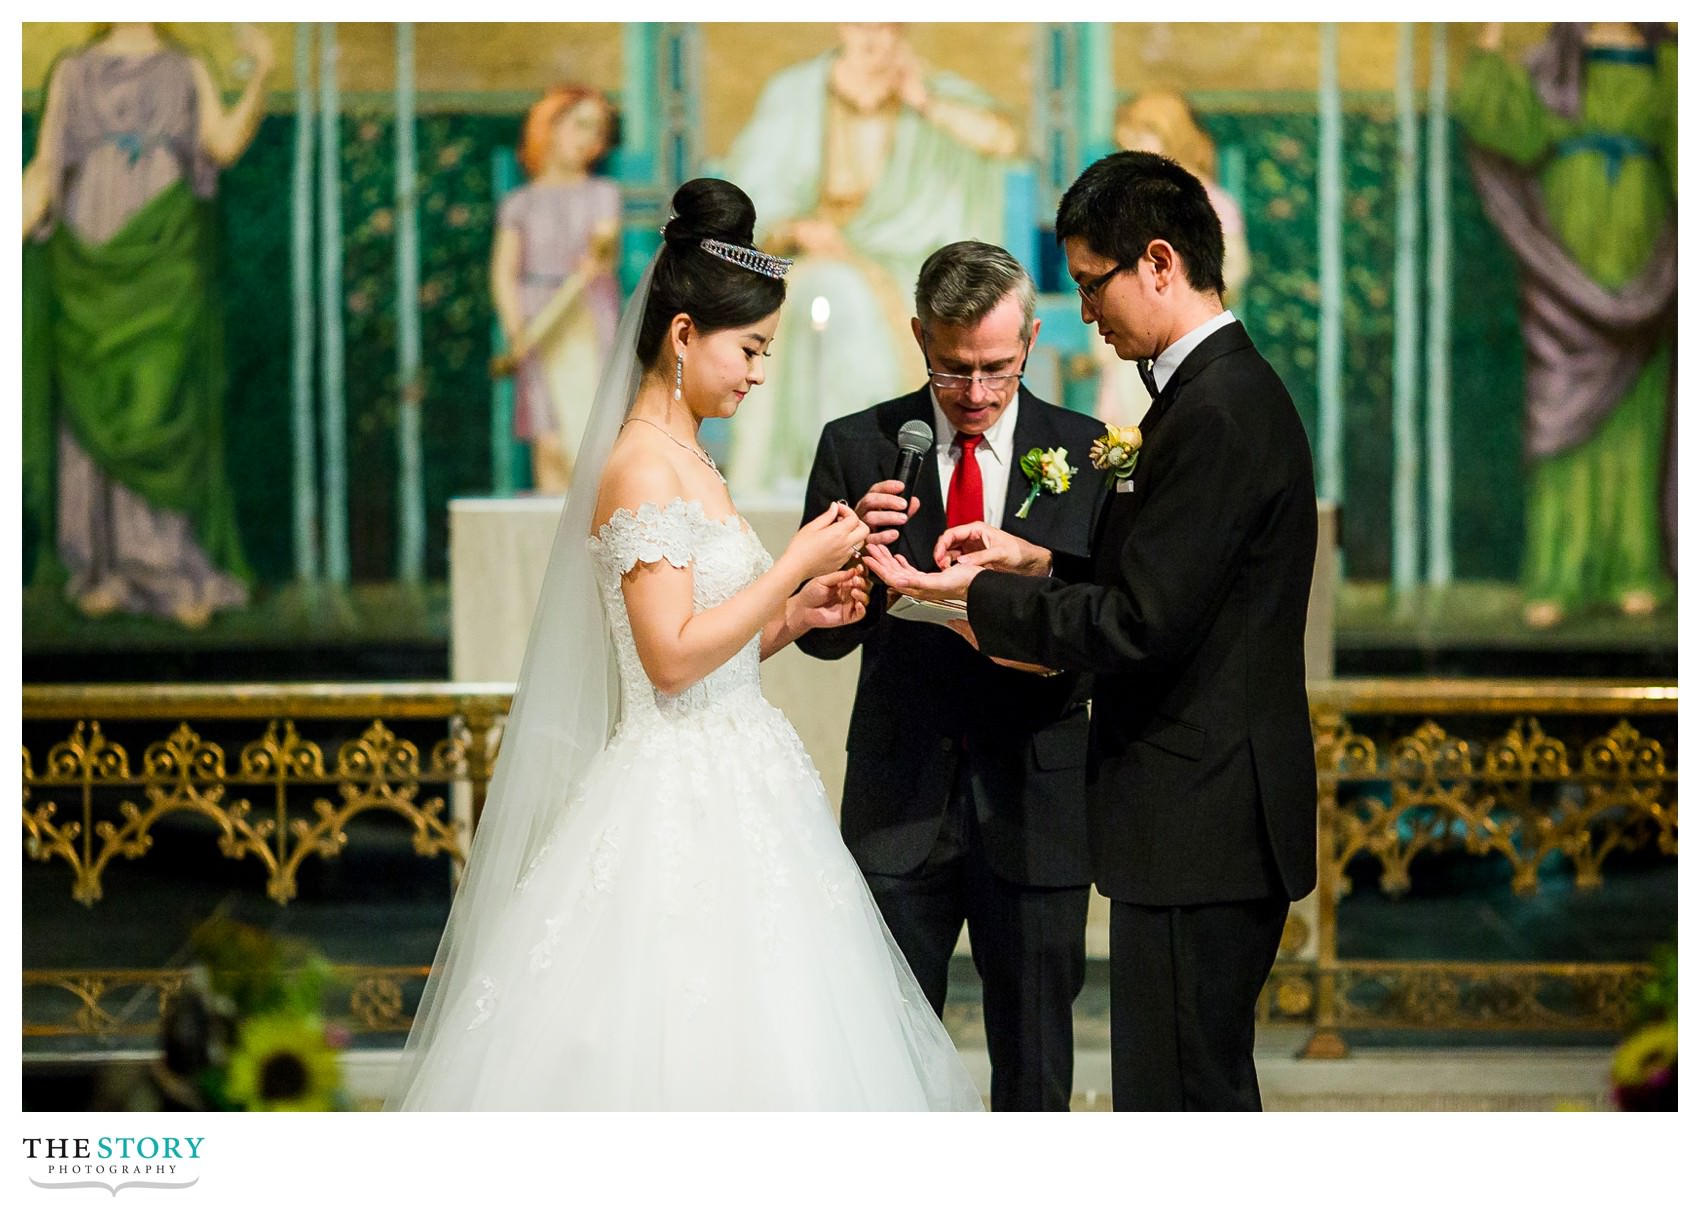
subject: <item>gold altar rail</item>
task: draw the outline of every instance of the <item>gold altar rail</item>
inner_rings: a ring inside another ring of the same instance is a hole
[[[1319,884],[1314,902],[1316,942],[1313,991],[1290,975],[1277,988],[1277,1003],[1314,1012],[1308,1057],[1342,1057],[1349,1028],[1622,1031],[1638,988],[1652,973],[1645,963],[1495,962],[1354,959],[1339,954],[1339,904],[1353,889],[1350,870],[1376,873],[1381,894],[1397,898],[1410,890],[1412,863],[1424,854],[1458,852],[1501,860],[1513,892],[1531,897],[1555,858],[1563,861],[1580,894],[1601,886],[1606,860],[1615,853],[1649,849],[1674,858],[1677,852],[1676,687],[1628,685],[1604,681],[1338,680],[1311,687],[1312,728],[1318,766]]]
[[[178,968],[141,968],[116,970],[54,969],[24,971],[25,998],[48,1005],[50,1018],[32,1020],[26,1016],[22,1031],[25,1038],[84,1037],[101,1039],[157,1037],[164,1010],[188,977],[188,970]],[[429,972],[429,966],[333,965],[327,969],[327,986],[337,1005],[328,1018],[355,1033],[406,1033],[413,1019],[407,1005],[415,1002]]]
[[[1341,1056],[1347,1030],[1400,1028],[1617,1031],[1625,1024],[1635,989],[1650,971],[1632,959],[1606,964],[1360,959],[1339,956],[1339,901],[1352,891],[1351,874],[1374,873],[1386,897],[1408,892],[1412,861],[1427,853],[1460,852],[1502,860],[1512,890],[1529,896],[1559,856],[1581,892],[1602,883],[1604,861],[1615,852],[1645,849],[1676,855],[1676,688],[1600,681],[1341,680],[1312,684],[1311,713],[1318,762],[1319,890],[1296,910],[1259,1010],[1263,1020],[1313,1025],[1309,1056]],[[170,813],[196,814],[216,824],[224,857],[262,862],[268,895],[284,904],[296,895],[295,875],[307,857],[334,858],[348,842],[343,826],[359,812],[390,812],[410,823],[419,854],[464,856],[467,828],[445,813],[444,796],[422,796],[422,788],[467,787],[473,822],[490,775],[512,687],[496,684],[371,684],[30,686],[22,691],[26,738],[59,721],[70,726],[39,761],[23,750],[23,822],[27,855],[71,868],[73,897],[89,905],[101,899],[101,876],[114,858],[138,858],[153,846],[152,825]],[[25,1036],[143,1034],[157,1029],[157,1006],[183,978],[183,970],[26,970]],[[342,1017],[357,1032],[404,1031],[422,972],[381,966],[343,967],[350,1002]]]
[[[114,858],[137,858],[153,848],[153,825],[170,815],[199,815],[218,827],[220,851],[230,860],[258,859],[267,873],[267,895],[282,904],[295,897],[298,868],[308,857],[333,858],[346,845],[346,824],[362,812],[392,812],[412,824],[418,854],[464,856],[467,831],[446,815],[444,796],[421,796],[422,788],[461,784],[469,790],[474,821],[493,767],[499,723],[508,706],[512,687],[498,684],[369,684],[24,686],[23,722],[74,721],[67,736],[53,743],[39,763],[27,744],[22,751],[25,847],[32,859],[64,861],[72,870],[74,899],[90,905],[102,898],[102,875]],[[166,736],[144,736],[130,746],[111,739],[112,725],[175,723]],[[420,743],[397,735],[391,722],[428,735],[441,725],[422,756]],[[203,735],[214,730],[230,736],[221,742]]]

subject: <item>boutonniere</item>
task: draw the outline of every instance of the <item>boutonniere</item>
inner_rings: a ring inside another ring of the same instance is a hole
[[[1068,490],[1074,470],[1067,462],[1067,449],[1061,447],[1044,450],[1035,446],[1020,460],[1020,468],[1028,478],[1031,486],[1028,495],[1016,514],[1017,518],[1026,519],[1032,505],[1042,492],[1060,494]]]
[[[1124,480],[1131,476],[1134,470],[1142,443],[1142,433],[1137,426],[1119,426],[1107,423],[1105,435],[1095,440],[1090,448],[1089,457],[1094,469],[1109,471],[1118,479]]]

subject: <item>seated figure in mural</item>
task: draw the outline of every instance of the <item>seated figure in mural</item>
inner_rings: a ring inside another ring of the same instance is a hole
[[[37,580],[63,577],[67,596],[88,617],[121,611],[172,618],[187,627],[203,627],[214,611],[247,605],[249,573],[240,546],[223,448],[224,348],[211,203],[219,172],[243,154],[258,127],[274,55],[269,39],[254,26],[240,27],[239,48],[254,68],[240,99],[227,110],[206,65],[154,25],[121,23],[101,30],[90,43],[61,57],[50,71],[35,155],[22,175],[25,276],[24,461],[32,508],[44,536]]]
[[[1225,301],[1239,307],[1241,290],[1250,273],[1251,265],[1243,215],[1234,197],[1217,182],[1217,151],[1214,143],[1182,96],[1166,90],[1149,90],[1123,105],[1118,111],[1113,135],[1120,150],[1150,151],[1169,157],[1201,180],[1221,222],[1224,240],[1223,274],[1226,286]],[[1121,360],[1110,346],[1101,344],[1095,350],[1100,369],[1095,411],[1101,420],[1119,425],[1136,425],[1144,415],[1151,400],[1134,362]]]
[[[1522,575],[1527,622],[1550,627],[1568,612],[1604,602],[1632,616],[1650,613],[1671,591],[1660,542],[1668,542],[1674,568],[1674,457],[1676,248],[1677,55],[1672,31],[1659,24],[1558,24],[1522,65],[1501,56],[1502,29],[1489,22],[1459,84],[1455,112],[1471,142],[1471,161],[1485,212],[1506,239],[1520,267],[1525,364],[1526,536]]]
[[[763,401],[746,403],[732,428],[729,478],[735,490],[746,495],[802,489],[823,423],[899,393],[924,371],[909,331],[912,291],[921,263],[934,248],[964,238],[1001,242],[1006,171],[1019,142],[1016,128],[987,95],[960,77],[928,67],[916,55],[901,24],[845,24],[837,48],[773,75],[720,168],[746,189],[764,218],[763,245],[797,258],[790,292],[797,304],[781,318]],[[811,329],[811,303],[819,296],[829,303],[828,327],[818,343]]]
[[[494,369],[515,375],[514,435],[531,446],[533,487],[541,494],[566,492],[586,417],[618,318],[619,291],[614,272],[622,201],[615,182],[592,172],[612,144],[615,116],[605,96],[583,86],[552,89],[530,108],[518,157],[530,181],[506,196],[500,206],[492,254],[491,283],[493,302],[508,345]]]

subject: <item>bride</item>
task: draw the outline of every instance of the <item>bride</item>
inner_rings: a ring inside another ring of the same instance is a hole
[[[723,478],[697,438],[704,417],[729,416],[763,376],[790,263],[750,248],[756,215],[747,195],[729,182],[698,178],[677,190],[663,242],[629,303],[580,448],[580,469],[562,516],[490,793],[387,1107],[405,1110],[821,1109],[980,1110],[980,1095],[890,936],[841,838],[817,773],[786,718],[761,696],[757,663],[810,628],[854,622],[866,610],[867,582],[855,558],[869,531],[842,503],[806,524],[775,561],[733,509]]]

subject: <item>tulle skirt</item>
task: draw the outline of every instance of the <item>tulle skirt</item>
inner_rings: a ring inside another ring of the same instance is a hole
[[[543,849],[520,882],[492,942],[471,960],[474,979],[455,994],[401,1106],[408,1109],[703,1110],[981,1110],[980,1094],[894,943],[837,830],[818,774],[784,715],[754,693],[678,719],[648,715],[623,727],[587,772]]]

